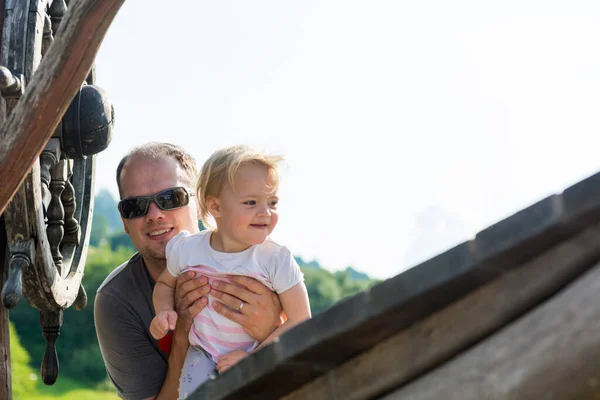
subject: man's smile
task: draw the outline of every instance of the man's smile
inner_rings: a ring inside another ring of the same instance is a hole
[[[166,228],[154,230],[147,233],[147,237],[148,236],[152,239],[164,239],[169,233],[173,231],[174,227],[169,227],[171,228]]]

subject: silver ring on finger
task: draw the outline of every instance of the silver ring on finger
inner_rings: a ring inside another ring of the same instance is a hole
[[[239,307],[239,311],[241,312],[243,308],[245,303],[242,301]]]

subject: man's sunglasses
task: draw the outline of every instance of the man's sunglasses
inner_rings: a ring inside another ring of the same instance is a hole
[[[123,199],[118,203],[118,208],[123,219],[129,219],[138,218],[146,215],[150,205],[153,202],[162,210],[168,211],[183,207],[189,204],[189,198],[194,196],[194,193],[190,193],[185,187],[174,187],[157,193],[150,196],[142,196]]]

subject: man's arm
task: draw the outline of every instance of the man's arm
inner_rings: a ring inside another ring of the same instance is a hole
[[[121,299],[110,293],[102,291],[97,294],[94,306],[94,312],[95,324],[98,340],[108,375],[122,398],[128,400],[137,400],[147,398],[159,392],[163,382],[167,368],[165,361],[154,345],[136,310],[126,306]]]
[[[273,332],[276,328],[282,324],[282,307],[278,296],[257,280],[244,276],[230,276],[228,277],[234,284],[215,280],[211,293],[220,301],[214,301],[212,305],[215,310],[229,319],[240,324],[250,336],[261,342]],[[241,311],[237,311],[243,301],[244,305]]]
[[[208,279],[202,276],[196,277],[196,273],[190,271],[182,274],[177,278],[175,292],[175,308],[178,315],[177,323],[173,336],[173,341],[169,358],[169,367],[162,388],[156,397],[149,399],[160,400],[169,400],[178,398],[178,390],[180,377],[189,345],[189,341],[188,337],[191,327],[193,319],[207,304],[207,300],[204,296],[209,293]]]
[[[193,278],[193,272],[181,276],[177,281],[176,294],[176,309],[180,315],[174,334],[173,342],[167,366],[148,333],[147,327],[141,325],[139,315],[112,295],[102,292],[98,292],[95,303],[95,323],[100,346],[108,374],[119,393],[125,400],[156,399],[177,399],[180,374],[189,345],[187,337],[193,316],[200,312],[206,304],[205,296],[210,288],[205,277]]]

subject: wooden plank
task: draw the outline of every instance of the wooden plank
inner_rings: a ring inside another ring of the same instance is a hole
[[[281,398],[353,358],[377,344],[440,311],[457,301],[588,228],[600,223],[600,172],[565,190],[562,194],[551,196],[478,233],[474,239],[461,244],[417,266],[338,303],[325,312],[317,315],[310,320],[296,326],[284,334],[275,342],[246,358],[216,379],[206,382],[190,396],[190,400],[209,398],[214,399],[254,399]],[[593,247],[580,249],[587,254],[597,253],[598,249]]]
[[[10,344],[9,321],[9,311],[4,306],[0,295],[0,399],[12,400],[12,380],[10,362]],[[0,292],[8,278],[7,240],[3,216],[0,213]],[[0,43],[2,43],[2,36],[4,25],[5,8],[6,2],[0,0]],[[3,98],[0,98],[0,126],[5,122],[6,116],[6,104]]]
[[[455,400],[505,399],[518,400],[541,399],[547,400],[570,399],[600,399],[600,263],[594,268],[538,308],[446,364],[404,387],[382,398],[384,400],[436,400],[440,399]],[[523,282],[523,288],[529,287],[531,281]],[[504,302],[509,299],[497,299]]]
[[[0,399],[12,399],[11,377],[10,356],[9,318],[9,310],[3,306],[0,295]],[[0,216],[0,291],[8,277],[8,262],[6,250],[6,236],[4,226],[4,218]]]
[[[107,30],[119,9],[125,0],[81,0],[72,2],[64,18],[54,41],[42,61],[31,82],[27,83],[25,93],[9,116],[0,133],[0,175],[4,181],[0,190],[0,214],[6,206],[22,182],[32,164],[36,162],[45,145],[52,135],[62,116],[91,69],[96,54]]]
[[[600,248],[600,228],[595,228],[563,243],[450,306],[390,338],[308,384],[283,399],[288,400],[308,400],[324,398],[336,400],[354,400],[369,399],[383,394],[409,381],[444,362],[511,321],[533,307],[579,275],[595,261],[600,258],[600,253],[589,254],[581,249]],[[522,285],[527,282],[526,291]]]

